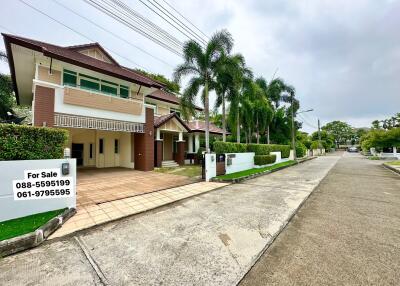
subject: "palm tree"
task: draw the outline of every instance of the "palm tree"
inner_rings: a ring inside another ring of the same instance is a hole
[[[241,54],[234,55],[225,55],[221,57],[216,70],[216,80],[214,89],[215,89],[217,96],[215,104],[215,110],[221,106],[222,106],[222,120],[223,138],[223,142],[227,141],[226,140],[226,101],[231,101],[235,98],[239,85],[242,75],[242,67],[245,66],[245,62],[244,58]]]
[[[193,40],[186,42],[183,49],[184,59],[184,63],[178,66],[174,72],[174,78],[176,82],[180,82],[181,78],[189,75],[193,75],[183,93],[181,100],[181,105],[183,110],[189,110],[189,114],[194,114],[194,103],[200,89],[202,88],[202,99],[204,103],[205,125],[205,135],[206,151],[210,153],[209,142],[209,92],[215,85],[217,64],[222,56],[230,53],[233,45],[233,40],[231,34],[225,30],[221,30],[213,35],[205,47],[202,47],[200,44]]]
[[[267,144],[270,144],[270,124],[272,123],[274,116],[275,110],[271,103],[270,105],[270,100],[269,96],[270,88],[272,91],[275,84],[276,86],[276,81],[271,81],[271,85],[268,85],[266,80],[262,77],[260,77],[255,80],[256,84],[260,87],[263,92],[263,97],[266,99],[261,101],[260,106],[261,110],[260,111],[263,116],[264,121],[260,124],[265,124],[266,134],[267,140]],[[257,140],[258,138],[260,136],[257,136]]]

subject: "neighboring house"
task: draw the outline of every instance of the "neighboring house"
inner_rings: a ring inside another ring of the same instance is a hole
[[[200,136],[204,131],[204,123],[185,122],[179,118],[179,97],[161,90],[164,85],[128,68],[122,66],[97,43],[82,45],[63,47],[8,34],[3,35],[16,97],[18,104],[32,105],[32,125],[66,128],[70,133],[68,145],[73,157],[77,159],[78,166],[97,167],[124,167],[147,171],[162,165],[163,161],[175,161],[183,165],[186,159],[200,147]],[[223,132],[216,127],[211,126],[217,135]],[[202,109],[196,106],[197,111]]]

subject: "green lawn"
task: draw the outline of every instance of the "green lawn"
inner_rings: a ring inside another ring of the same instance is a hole
[[[199,165],[186,165],[182,166],[169,168],[155,168],[154,171],[163,173],[179,175],[190,177],[196,177],[201,176],[201,166]]]
[[[400,166],[400,160],[396,161],[387,162],[387,164],[396,166]]]
[[[296,164],[296,162],[292,160],[276,164],[271,166],[260,168],[255,168],[247,170],[229,174],[218,176],[216,178],[224,180],[229,180],[236,179],[240,178],[259,173],[264,172],[269,170],[273,170],[281,167],[288,166]]]
[[[56,210],[37,214],[1,222],[0,223],[0,241],[4,240],[25,234],[26,234],[35,230],[47,222],[54,217],[55,217],[65,211],[65,209]]]

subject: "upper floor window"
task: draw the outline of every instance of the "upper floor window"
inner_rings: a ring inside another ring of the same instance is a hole
[[[175,113],[180,117],[181,116],[180,111],[176,109],[170,108],[170,113],[176,112]]]
[[[77,74],[78,73],[65,69],[64,68],[63,75],[63,84],[69,86],[75,86],[73,87],[79,86],[80,88],[89,90],[96,91],[106,94],[115,96],[119,96],[123,98],[129,98],[129,87],[124,85],[120,85],[116,83],[104,80],[81,73]]]

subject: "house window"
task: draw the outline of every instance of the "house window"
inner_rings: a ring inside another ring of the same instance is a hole
[[[115,87],[112,86],[106,85],[102,83],[101,86],[101,92],[108,94],[114,95],[118,95],[118,89],[119,88]]]
[[[89,76],[83,74],[79,74],[80,78],[80,87],[84,89],[99,91],[100,90],[100,86],[99,79]]]
[[[124,98],[128,98],[129,96],[129,87],[121,85],[120,86],[120,97]]]
[[[103,150],[104,146],[103,147],[104,143],[104,139],[99,139],[99,153],[102,154],[103,154]]]
[[[90,143],[89,154],[89,158],[92,159],[93,157],[93,145],[94,144]]]
[[[117,154],[119,153],[119,140],[117,139],[115,139],[114,144],[114,153]]]
[[[174,113],[175,112],[180,118],[180,111],[176,109],[170,108],[170,113]]]
[[[66,69],[64,69],[63,72],[63,84],[69,86],[74,86],[74,88],[77,84],[77,73]]]

